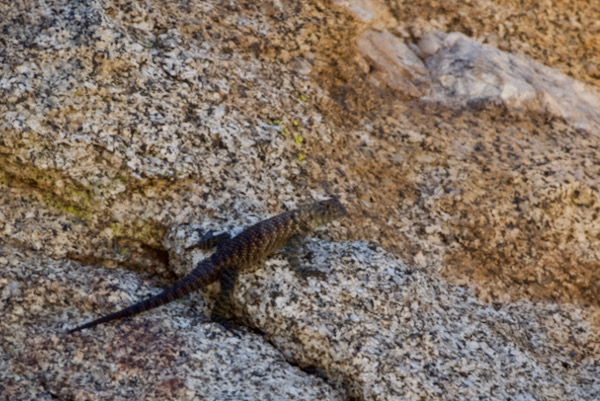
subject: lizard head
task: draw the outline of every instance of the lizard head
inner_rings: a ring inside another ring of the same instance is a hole
[[[348,214],[344,206],[335,197],[327,200],[321,201],[308,205],[304,209],[304,219],[309,225],[313,229],[319,226],[334,220],[348,215]]]

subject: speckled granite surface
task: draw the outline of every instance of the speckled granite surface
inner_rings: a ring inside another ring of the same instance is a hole
[[[406,400],[590,400],[600,398],[600,250],[598,53],[600,9],[573,1],[527,6],[508,0],[475,3],[431,0],[386,2],[375,0],[316,2],[186,1],[47,1],[36,4],[23,0],[0,5],[0,315],[0,398],[13,400],[316,399]],[[278,256],[244,274],[235,293],[237,311],[254,330],[232,333],[205,319],[218,286],[132,319],[65,337],[64,330],[85,319],[132,303],[176,280],[206,254],[184,251],[196,229],[238,231],[250,224],[311,199],[336,194],[352,215],[318,232],[303,248],[303,262],[328,274],[326,280],[300,280]]]

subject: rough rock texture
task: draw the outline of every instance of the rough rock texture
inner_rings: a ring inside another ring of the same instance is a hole
[[[201,311],[191,311],[184,303],[172,305],[168,317],[163,309],[121,326],[112,327],[82,336],[67,336],[62,329],[65,321],[82,318],[64,312],[65,299],[71,304],[80,305],[90,301],[89,297],[107,300],[99,307],[122,306],[148,294],[149,288],[133,274],[118,271],[105,274],[100,282],[93,280],[94,270],[76,264],[42,260],[38,254],[29,252],[4,252],[3,278],[7,283],[2,295],[3,309],[9,312],[1,324],[0,331],[9,361],[4,361],[2,395],[8,399],[75,399],[80,400],[103,399],[119,400],[144,399],[240,399],[253,400],[265,397],[273,399],[340,399],[322,380],[308,375],[288,363],[281,354],[255,334],[236,335],[215,324],[202,324]],[[27,326],[28,331],[13,331],[16,324]],[[16,303],[26,303],[26,308]],[[12,266],[5,266],[11,260]]]
[[[14,400],[63,399],[196,399],[533,400],[591,400],[600,398],[600,237],[599,78],[600,8],[584,2],[450,1],[149,1],[103,0],[37,2],[22,0],[0,5],[0,314],[0,398]],[[205,319],[218,286],[132,319],[65,336],[65,328],[137,301],[180,277],[206,254],[185,250],[199,230],[226,230],[234,234],[248,225],[308,200],[337,195],[352,215],[324,228],[303,247],[303,262],[328,274],[325,280],[298,278],[278,256],[243,275],[235,292],[236,312],[250,327],[233,333]]]
[[[358,242],[343,242],[323,246],[311,246],[315,266],[324,266],[330,277],[325,284],[310,280],[308,286],[300,286],[284,268],[266,269],[242,286],[240,302],[246,300],[245,308],[255,324],[265,329],[288,358],[306,366],[323,365],[327,374],[358,399],[527,399],[545,399],[580,400],[599,395],[597,362],[594,356],[598,350],[596,329],[589,324],[590,313],[568,305],[545,304],[535,306],[525,299],[500,309],[478,301],[461,287],[446,283],[422,270],[409,268],[401,261],[380,249]],[[558,325],[563,326],[559,333],[554,329]]]

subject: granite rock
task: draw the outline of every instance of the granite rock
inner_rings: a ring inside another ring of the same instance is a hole
[[[597,51],[600,9],[574,1],[523,6],[522,2],[398,1],[202,1],[56,0],[37,3],[21,0],[0,5],[0,284],[0,395],[7,399],[310,399],[575,400],[600,398],[600,257]],[[297,277],[278,254],[242,275],[235,292],[235,312],[247,327],[231,332],[206,318],[218,285],[137,317],[66,336],[64,330],[87,319],[126,306],[174,282],[208,254],[185,250],[199,234],[210,230],[236,233],[253,223],[300,204],[334,195],[347,206],[351,215],[320,230],[302,248],[302,262],[327,274],[323,280]]]

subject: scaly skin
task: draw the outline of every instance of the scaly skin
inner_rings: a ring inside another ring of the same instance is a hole
[[[104,323],[123,318],[130,317],[173,301],[220,279],[224,291],[230,292],[239,271],[258,262],[284,246],[293,239],[301,238],[319,226],[329,222],[346,214],[344,207],[335,199],[331,199],[312,204],[298,209],[286,212],[258,223],[248,228],[233,238],[222,241],[218,244],[216,252],[209,258],[199,263],[193,271],[172,286],[167,288],[159,294],[114,313],[89,322],[68,331],[72,333]]]

